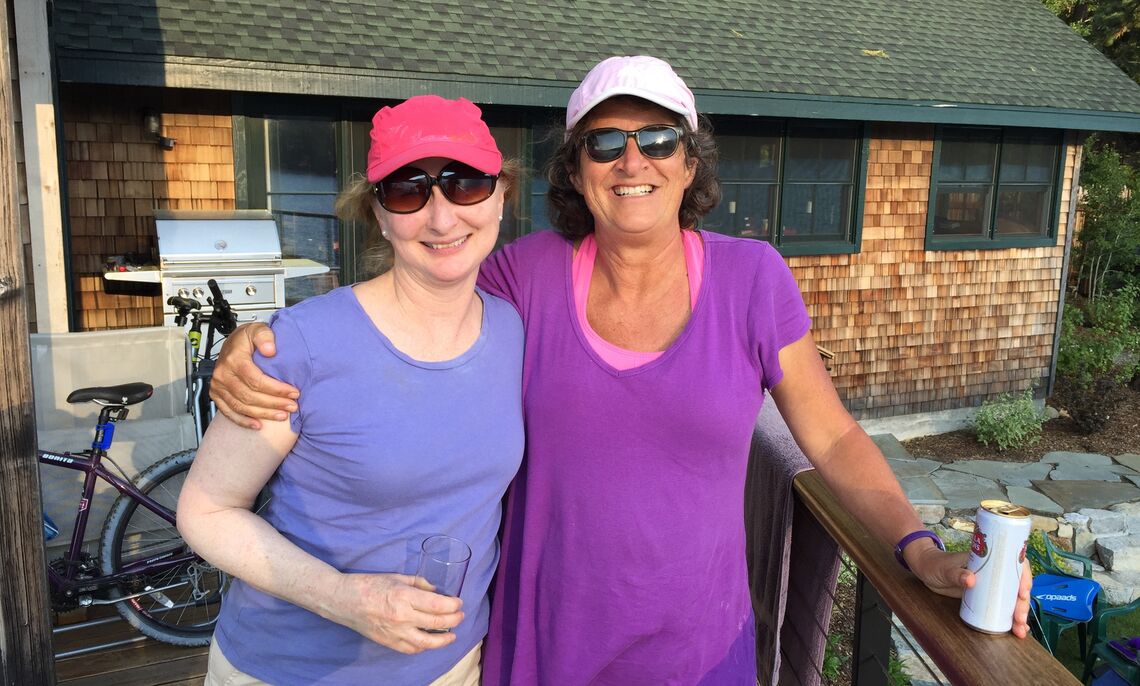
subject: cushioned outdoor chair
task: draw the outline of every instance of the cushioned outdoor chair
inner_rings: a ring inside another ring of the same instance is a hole
[[[1091,683],[1094,669],[1098,661],[1103,661],[1127,683],[1133,686],[1140,686],[1140,665],[1138,655],[1140,651],[1140,638],[1122,638],[1108,639],[1108,620],[1113,617],[1128,614],[1140,608],[1140,598],[1124,606],[1100,608],[1095,614],[1091,622],[1092,643],[1085,661],[1085,667],[1082,679],[1086,684]]]

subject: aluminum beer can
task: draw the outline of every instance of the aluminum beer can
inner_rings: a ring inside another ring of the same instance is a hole
[[[998,500],[984,500],[977,511],[968,564],[968,569],[975,573],[975,585],[963,593],[960,615],[967,625],[981,632],[998,634],[1010,631],[1031,524],[1030,512],[1026,508]]]

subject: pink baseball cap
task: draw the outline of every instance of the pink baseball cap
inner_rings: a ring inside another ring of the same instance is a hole
[[[371,143],[367,160],[367,178],[370,183],[376,183],[394,171],[417,160],[432,157],[443,157],[461,162],[489,174],[499,174],[502,166],[502,155],[486,124],[481,118],[481,110],[473,103],[463,98],[450,100],[434,95],[419,95],[408,99],[398,105],[383,107],[375,114],[371,131]]]
[[[566,111],[566,129],[569,130],[593,108],[608,98],[618,95],[630,95],[642,98],[683,116],[693,131],[697,130],[698,126],[694,95],[666,61],[650,56],[614,56],[606,59],[594,66],[571,95]]]

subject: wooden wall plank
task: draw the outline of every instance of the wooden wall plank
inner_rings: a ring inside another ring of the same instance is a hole
[[[0,126],[0,351],[0,377],[5,381],[0,386],[0,550],[4,551],[0,558],[0,676],[5,684],[30,684],[52,686],[55,682],[43,549],[42,528],[29,350],[24,245],[21,239],[16,183],[14,126]],[[0,19],[0,122],[13,122],[13,103],[9,3]]]

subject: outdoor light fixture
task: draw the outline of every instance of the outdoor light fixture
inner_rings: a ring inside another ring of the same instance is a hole
[[[148,109],[143,112],[143,129],[147,135],[153,137],[157,145],[167,151],[171,150],[175,147],[176,139],[162,136],[162,123],[161,114],[153,110]]]

